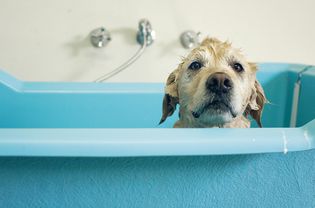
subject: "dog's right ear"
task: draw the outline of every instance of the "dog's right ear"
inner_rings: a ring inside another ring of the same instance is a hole
[[[165,88],[165,94],[163,99],[162,112],[162,116],[160,121],[159,124],[163,123],[167,118],[168,117],[172,115],[176,109],[176,105],[178,104],[179,100],[178,95],[178,91],[177,80],[179,72],[179,68],[178,68],[171,73],[167,79],[166,85]]]
[[[250,98],[250,101],[245,111],[245,113],[246,117],[249,113],[252,117],[257,123],[259,127],[262,127],[261,118],[264,105],[268,102],[267,100],[263,89],[259,82],[256,80],[255,79],[254,89],[252,90],[252,94]]]

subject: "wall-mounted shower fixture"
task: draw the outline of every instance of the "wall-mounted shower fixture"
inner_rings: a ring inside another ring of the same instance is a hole
[[[188,31],[184,31],[180,36],[180,41],[182,45],[185,49],[190,49],[194,47],[195,47],[200,44],[200,37],[201,33],[200,32],[196,32],[189,30]]]
[[[141,19],[139,22],[138,26],[138,30],[136,38],[137,41],[141,46],[137,52],[129,59],[121,65],[115,69],[108,73],[102,76],[95,80],[95,82],[102,82],[114,76],[128,67],[138,59],[143,53],[147,46],[151,45],[154,42],[155,38],[155,32],[156,31],[152,30],[152,27],[150,23],[147,19]]]
[[[90,40],[93,46],[99,48],[101,48],[107,45],[111,39],[111,37],[110,32],[103,27],[99,27],[101,28],[97,28],[92,31],[91,30],[90,36]]]
[[[143,45],[145,40],[146,40],[146,46],[148,46],[152,44],[156,37],[155,35],[155,31],[151,29],[153,28],[152,27],[150,23],[147,19],[141,19],[139,22],[138,27],[137,38],[137,42],[141,45]]]

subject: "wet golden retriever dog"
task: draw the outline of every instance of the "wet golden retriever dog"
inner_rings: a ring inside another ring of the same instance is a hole
[[[179,112],[179,119],[174,125],[174,127],[181,128],[197,128],[210,127],[233,128],[250,128],[249,115],[253,117],[261,128],[261,119],[262,111],[266,100],[263,89],[256,78],[257,67],[254,63],[248,62],[238,49],[233,48],[229,42],[222,42],[217,39],[211,38],[206,38],[197,48],[193,49],[190,53],[169,76],[166,83],[165,94],[163,101],[163,113],[160,123],[164,122],[166,118],[174,113],[177,103],[180,107]]]

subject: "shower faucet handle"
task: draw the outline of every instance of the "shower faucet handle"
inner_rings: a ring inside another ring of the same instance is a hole
[[[101,28],[97,28],[92,31],[91,30],[90,36],[90,40],[93,46],[99,48],[101,48],[107,45],[111,40],[111,36],[110,32],[103,27],[99,27]]]
[[[195,47],[200,44],[200,38],[201,34],[200,32],[196,32],[191,30],[186,30],[188,31],[184,31],[180,36],[180,41],[182,45],[185,49],[190,49],[194,47]]]

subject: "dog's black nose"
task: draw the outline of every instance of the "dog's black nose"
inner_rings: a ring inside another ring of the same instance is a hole
[[[223,73],[219,73],[219,72],[209,76],[209,77],[206,82],[206,88],[215,93],[225,93],[229,92],[230,88],[231,90],[233,86],[233,84],[231,80],[228,75],[227,75]]]

